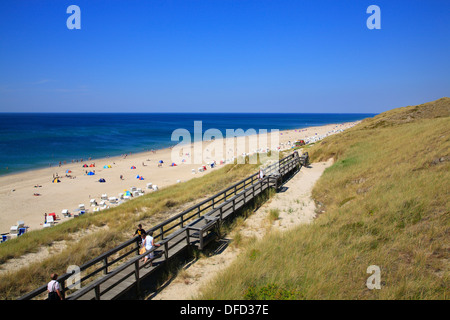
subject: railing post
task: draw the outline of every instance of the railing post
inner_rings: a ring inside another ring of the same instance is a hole
[[[96,287],[95,285],[95,298],[96,300],[100,300],[100,289],[98,284]]]
[[[136,255],[139,256],[139,254],[140,244],[138,240],[136,240]]]
[[[168,250],[169,250],[168,246],[168,242],[167,240],[164,244],[164,251],[165,251],[164,253],[166,261],[168,260]]]
[[[104,268],[103,273],[105,276],[108,272],[108,265],[107,258],[109,257],[105,257],[103,260],[103,264]]]
[[[58,282],[60,283],[61,291],[62,296],[65,298],[65,290],[66,292],[65,285],[65,281],[60,281],[62,282]]]
[[[200,246],[200,250],[203,250],[204,241],[203,236],[203,231],[201,230],[199,230]]]
[[[139,261],[138,259],[135,263],[135,272],[136,286],[137,294],[139,297],[140,293],[140,283],[139,266]]]

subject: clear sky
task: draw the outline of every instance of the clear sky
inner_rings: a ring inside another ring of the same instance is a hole
[[[377,113],[397,107],[419,104],[450,95],[450,0],[329,0],[102,0],[55,0],[51,1],[1,0],[0,5],[0,112],[339,112]],[[65,12],[70,5],[77,5],[81,10],[81,29],[68,30],[66,22],[71,15]],[[381,29],[369,29],[365,23],[371,15],[365,12],[370,5],[377,5],[381,10]]]

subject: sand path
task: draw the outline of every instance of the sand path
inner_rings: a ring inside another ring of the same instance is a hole
[[[304,223],[311,223],[316,216],[315,204],[311,196],[312,189],[315,183],[320,177],[326,168],[332,165],[333,162],[331,158],[328,162],[313,163],[307,168],[303,167],[292,179],[288,181],[278,193],[246,219],[244,223],[235,230],[227,238],[232,243],[233,235],[238,232],[245,238],[261,238],[269,232],[276,231],[285,231]],[[152,300],[181,300],[196,299],[202,287],[210,281],[221,271],[226,269],[234,260],[242,249],[235,246],[228,246],[217,254],[207,257],[203,257],[185,267],[175,278],[168,281],[158,293],[149,295]],[[278,220],[271,220],[268,215],[272,209],[277,209],[279,213]]]

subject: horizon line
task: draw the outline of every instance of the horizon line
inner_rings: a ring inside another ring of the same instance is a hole
[[[97,111],[93,112],[85,111],[68,111],[64,112],[58,111],[17,111],[13,112],[5,111],[0,111],[0,114],[365,114],[376,115],[381,113],[379,112],[143,112],[123,112],[119,111],[115,112],[105,112]]]

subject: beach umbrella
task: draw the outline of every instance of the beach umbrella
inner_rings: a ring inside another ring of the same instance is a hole
[[[136,169],[136,167],[134,166],[132,166],[131,169]]]
[[[71,173],[73,171],[67,170],[66,169],[66,173]]]
[[[163,160],[159,160],[159,163],[163,163]]]

